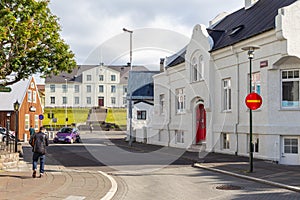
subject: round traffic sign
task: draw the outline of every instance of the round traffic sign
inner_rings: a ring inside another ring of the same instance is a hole
[[[40,114],[39,116],[39,120],[43,120],[44,119],[44,115]]]
[[[258,94],[254,92],[253,92],[249,94],[248,94],[245,100],[245,102],[248,108],[252,110],[256,110],[257,109],[261,106],[262,102],[262,97]]]

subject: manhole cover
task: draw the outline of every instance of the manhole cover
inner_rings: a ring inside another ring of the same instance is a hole
[[[232,185],[220,185],[216,187],[216,189],[223,190],[238,190],[242,188],[243,187]]]

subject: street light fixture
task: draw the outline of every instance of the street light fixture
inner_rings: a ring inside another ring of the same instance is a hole
[[[15,138],[15,152],[17,153],[18,136],[19,128],[19,110],[20,104],[17,99],[16,102],[12,105],[14,106],[14,110],[16,113],[16,123]]]
[[[129,144],[131,147],[132,143],[132,91],[130,91],[129,97],[130,95],[129,104],[129,108],[128,106],[129,112]],[[131,30],[129,30],[125,28],[123,28],[124,33],[125,32],[128,32],[130,35],[130,64],[129,62],[130,66],[130,70],[132,70],[132,37],[133,31]]]
[[[260,48],[259,46],[245,46],[247,47],[243,47],[242,50],[247,51],[248,51],[249,67],[249,94],[251,93],[253,89],[252,86],[252,60],[254,57],[254,51]],[[253,149],[252,132],[252,109],[249,109],[249,166],[249,172],[253,172]]]

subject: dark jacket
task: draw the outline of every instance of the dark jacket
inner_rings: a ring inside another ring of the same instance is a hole
[[[45,133],[41,132],[39,132],[35,134],[30,138],[29,145],[30,143],[33,148],[33,152],[43,154],[47,153],[46,152],[46,145],[47,147],[49,143],[48,138],[48,137]]]

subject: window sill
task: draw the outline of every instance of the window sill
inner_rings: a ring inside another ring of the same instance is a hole
[[[187,113],[184,111],[178,111],[177,110],[176,115],[182,115]]]
[[[291,108],[284,108],[282,107],[278,110],[281,111],[300,111],[300,108],[295,108],[289,107]]]
[[[222,113],[232,113],[232,110],[223,110]]]

